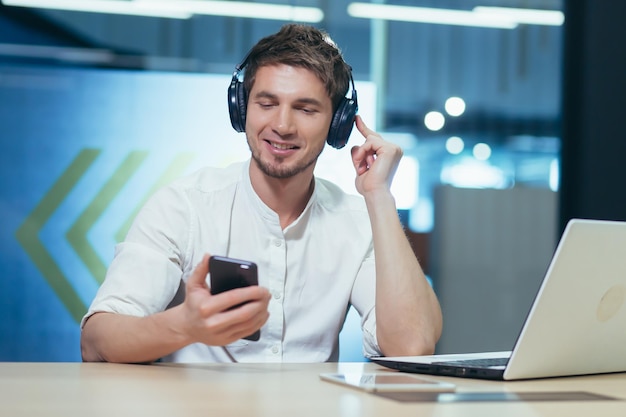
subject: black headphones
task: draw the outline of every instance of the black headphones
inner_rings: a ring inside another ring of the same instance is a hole
[[[352,98],[344,97],[341,101],[333,115],[327,138],[327,143],[331,146],[337,149],[343,148],[347,142],[353,127],[354,121],[358,108],[357,94],[352,75],[350,73],[350,79],[352,90]],[[245,90],[244,83],[239,79],[241,72],[247,63],[249,55],[235,68],[228,91],[228,102],[230,118],[232,126],[237,132],[244,132],[245,128],[247,105],[247,94]]]

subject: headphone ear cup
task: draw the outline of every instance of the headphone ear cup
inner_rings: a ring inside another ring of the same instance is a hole
[[[228,97],[229,113],[232,127],[238,132],[244,132],[245,128],[247,104],[247,97],[243,83],[234,76],[228,89]]]
[[[354,121],[357,112],[357,108],[356,100],[352,99],[344,98],[333,115],[327,139],[327,143],[331,146],[337,149],[343,148],[347,143],[353,127]]]

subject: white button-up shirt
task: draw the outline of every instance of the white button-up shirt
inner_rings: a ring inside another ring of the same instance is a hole
[[[295,222],[284,229],[280,226],[278,215],[265,205],[254,191],[250,182],[249,161],[232,165],[224,169],[205,168],[166,187],[156,193],[140,211],[124,242],[118,245],[105,279],[82,322],[96,312],[112,312],[137,316],[146,316],[163,310],[184,299],[184,283],[205,253],[249,260],[258,264],[259,284],[270,290],[269,319],[261,330],[261,338],[258,342],[242,340],[223,347],[209,346],[198,343],[188,346],[163,359],[180,362],[209,362],[220,361],[257,362],[320,362],[337,360],[339,352],[338,337],[350,305],[354,306],[362,318],[364,356],[380,355],[376,339],[375,304],[375,266],[370,222],[364,201],[360,196],[348,195],[328,181],[316,178],[314,192],[304,211]]]

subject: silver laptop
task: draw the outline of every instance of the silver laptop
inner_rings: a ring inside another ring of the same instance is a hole
[[[572,219],[568,223],[556,249],[544,279],[512,351],[480,353],[401,357],[380,357],[371,360],[389,368],[409,372],[450,376],[503,380],[512,380],[618,372],[626,372],[626,222]]]

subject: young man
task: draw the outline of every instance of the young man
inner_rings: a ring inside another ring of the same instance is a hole
[[[82,323],[81,349],[84,361],[147,362],[159,359],[184,362],[215,361],[268,362],[317,362],[338,360],[338,337],[350,305],[354,306],[362,317],[364,352],[365,356],[431,354],[442,330],[440,306],[421,269],[399,221],[390,185],[402,155],[401,148],[385,141],[366,126],[358,115],[346,121],[351,129],[354,120],[365,141],[351,150],[359,196],[348,196],[332,183],[314,177],[314,166],[336,124],[337,109],[343,105],[351,80],[350,67],[344,62],[340,52],[324,32],[305,25],[286,25],[277,33],[260,40],[245,59],[245,79],[230,115],[242,123],[252,155],[251,160],[221,169],[206,168],[159,191],[140,212],[125,241],[119,245],[104,282]],[[245,259],[258,263],[259,285],[211,295],[206,282],[209,254]],[[241,339],[259,329],[262,335],[258,342]]]

